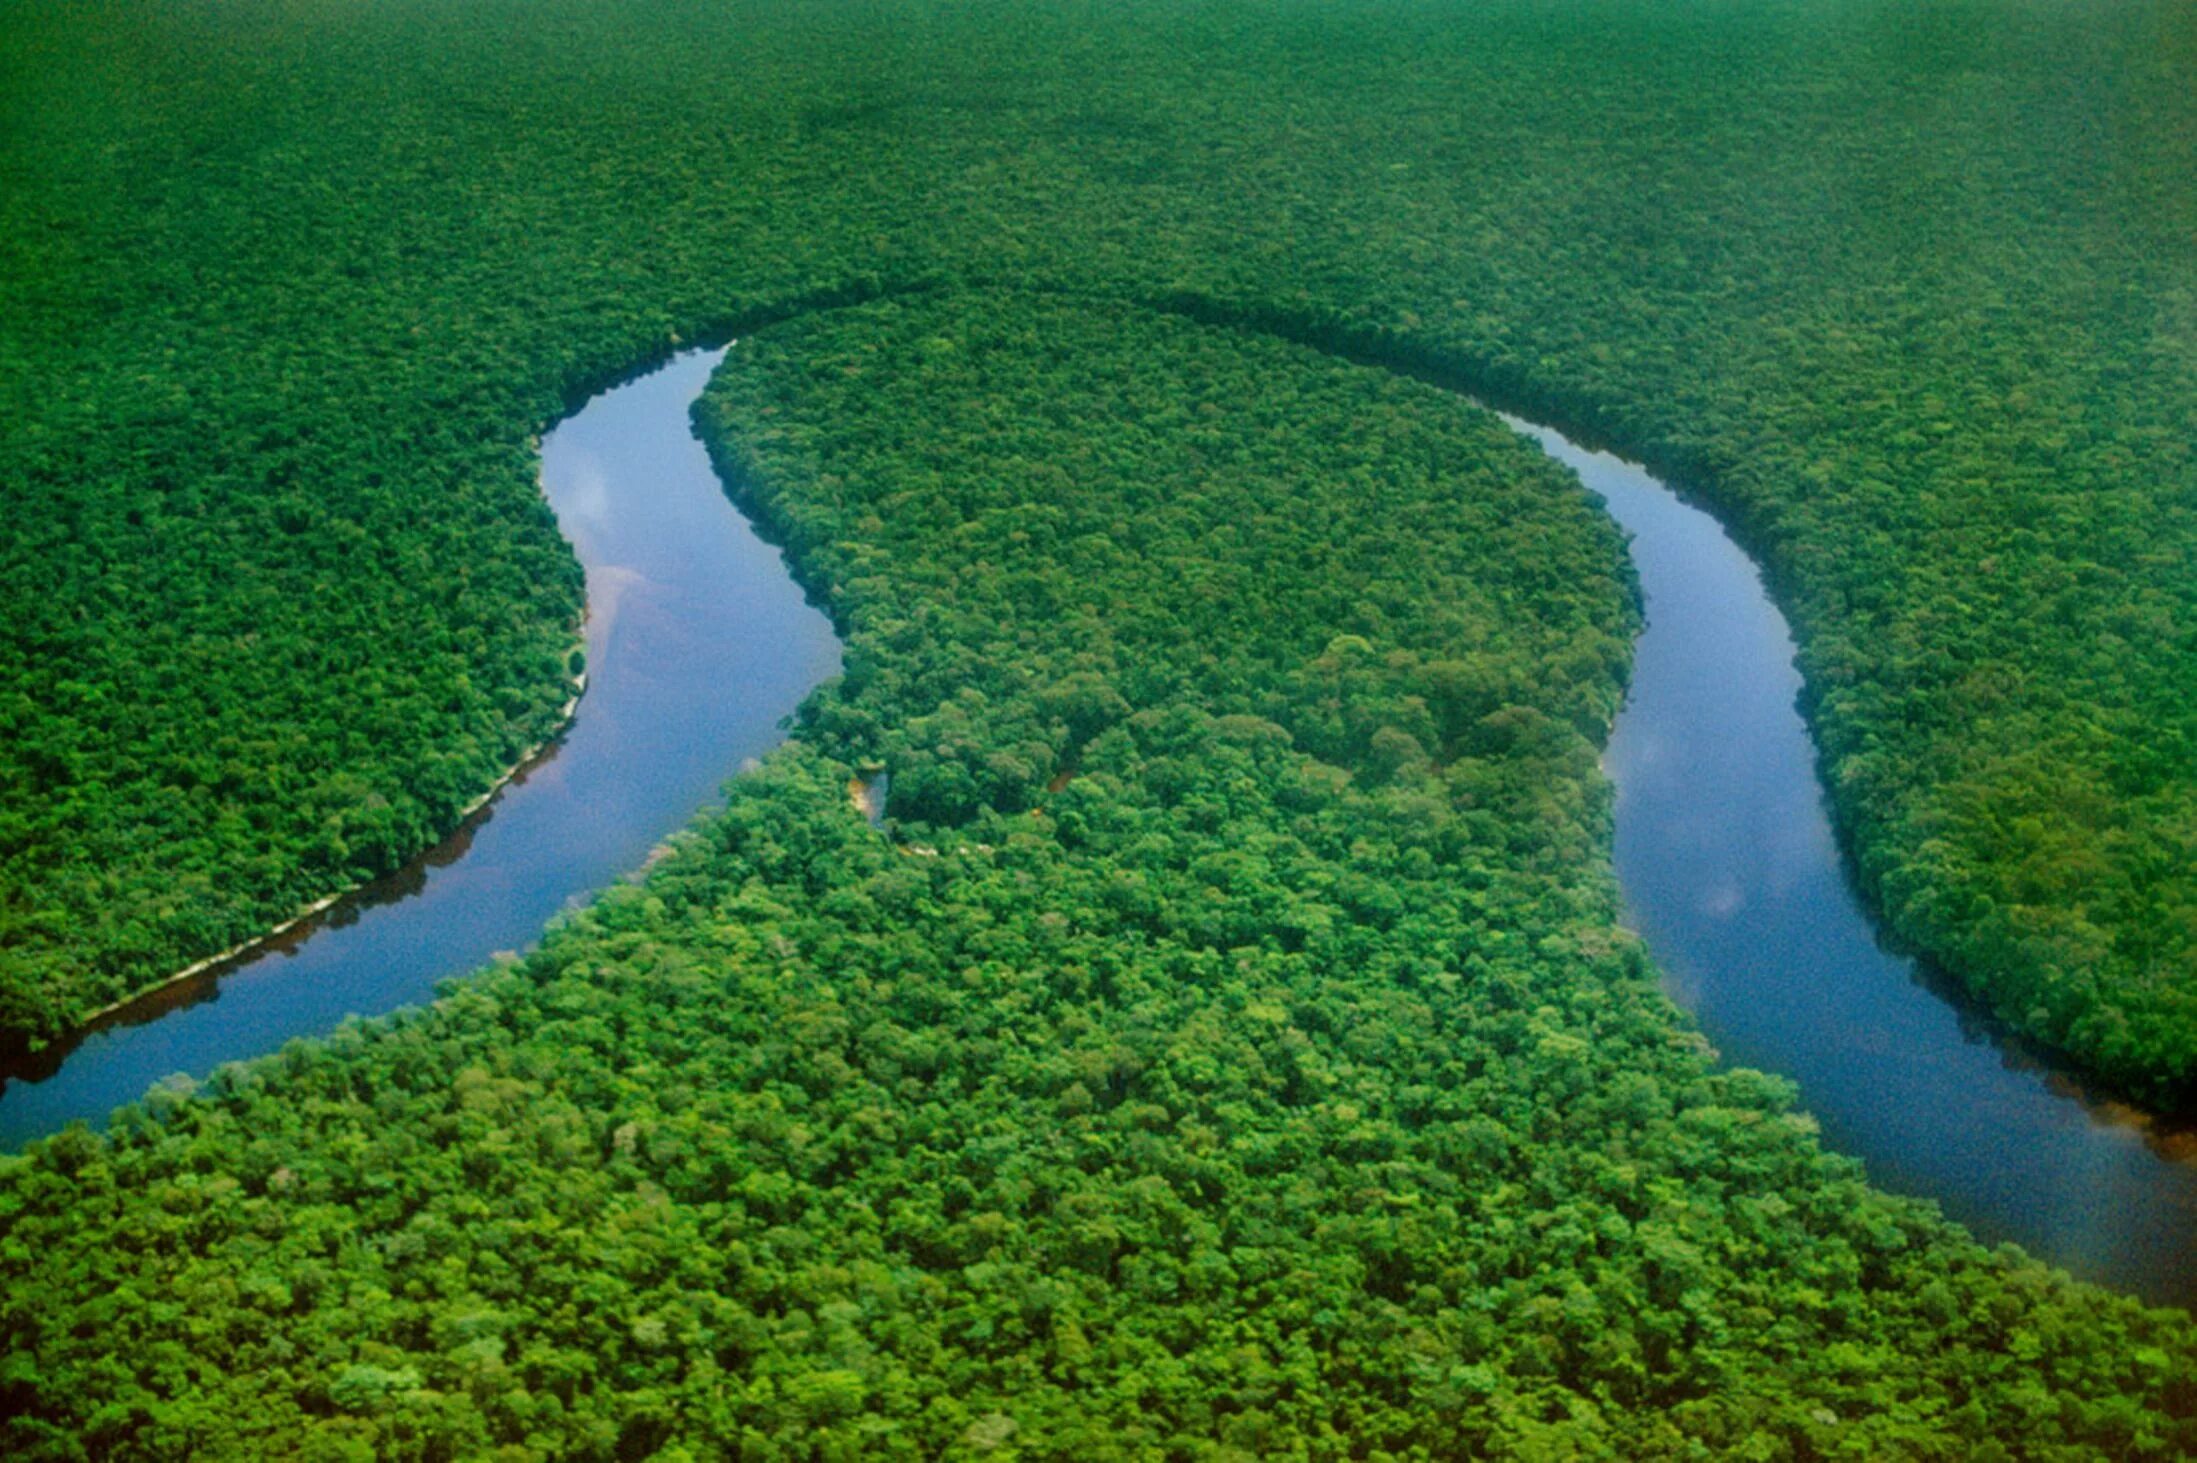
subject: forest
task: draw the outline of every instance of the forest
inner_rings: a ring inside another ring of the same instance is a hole
[[[1888,922],[2002,1020],[2114,1089],[2173,1108],[2197,1087],[2197,228],[2197,20],[2185,6],[1797,1],[1736,11],[1643,5],[775,3],[0,3],[0,574],[0,1039],[19,1049],[422,848],[554,725],[569,693],[580,578],[534,483],[538,434],[593,389],[687,340],[743,336],[701,417],[731,483],[848,637],[848,674],[803,709],[793,742],[665,863],[423,1013],[349,1028],[0,1160],[0,1439],[20,1456],[824,1456],[957,1450],[1067,1456],[2171,1457],[2197,1451],[2197,1345],[2188,1326],[1974,1241],[1822,1149],[1777,1079],[1717,1066],[1616,924],[1597,748],[1621,693],[1636,607],[1616,534],[1570,481],[1465,405],[1375,363],[1454,382],[1641,457],[1717,510],[1764,563],[1797,634],[1824,777],[1862,884]],[[838,791],[866,764],[892,770],[890,835],[873,834]]]
[[[1579,487],[1483,412],[1380,371],[1138,309],[1027,295],[941,295],[812,315],[741,342],[701,414],[746,503],[842,620],[849,670],[806,707],[797,738],[640,886],[614,890],[519,965],[455,986],[435,1010],[222,1072],[196,1097],[159,1093],[98,1140],[76,1130],[40,1147],[7,1187],[12,1453],[113,1456],[928,1456],[948,1451],[1130,1456],[1975,1456],[2012,1435],[2034,1456],[2174,1456],[2197,1445],[2197,1331],[1972,1242],[1823,1152],[1775,1079],[1714,1068],[1613,924],[1595,740],[1617,700],[1633,610],[1616,533]],[[875,759],[894,769],[889,831],[875,832],[841,794],[851,767]]]
[[[0,663],[0,1040],[22,1047],[423,847],[555,722],[580,588],[533,486],[532,439],[565,405],[672,343],[849,294],[987,279],[1176,302],[1439,366],[1493,398],[1624,449],[1713,503],[1768,566],[1798,632],[1827,781],[1861,878],[1891,926],[2014,1027],[2133,1097],[2181,1107],[2197,1070],[2197,614],[2192,257],[2197,106],[2181,81],[2197,40],[2187,6],[1785,1],[1743,16],[1630,4],[1365,0],[1351,7],[1131,4],[1094,19],[1073,7],[903,3],[387,4],[366,13],[316,0],[52,8],[11,0],[0,33],[7,187],[0,201],[0,468],[20,508],[0,528],[11,606]]]

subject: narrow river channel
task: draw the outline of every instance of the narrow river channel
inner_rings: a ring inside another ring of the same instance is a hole
[[[2197,1165],[2165,1155],[2108,1109],[2087,1106],[2047,1071],[1994,1041],[1979,1021],[1922,983],[1915,962],[1884,950],[1840,860],[1817,779],[1813,745],[1797,709],[1793,641],[1754,564],[1717,524],[1634,464],[1580,447],[1550,429],[1506,419],[1583,478],[1625,530],[1646,597],[1647,627],[1637,643],[1631,691],[1603,760],[1617,790],[1615,862],[1631,925],[1646,941],[1675,1000],[1691,1011],[1727,1061],[1791,1077],[1831,1148],[1862,1158],[1873,1181],[1893,1191],[1932,1199],[1987,1241],[2012,1240],[2069,1271],[2161,1303],[2197,1306]]]
[[[0,1145],[11,1149],[81,1118],[95,1123],[173,1073],[202,1077],[217,1066],[333,1029],[347,1014],[370,1016],[431,999],[437,982],[535,942],[547,920],[647,861],[652,848],[715,799],[725,777],[781,739],[779,724],[817,682],[838,672],[840,647],[826,617],[803,599],[779,556],[732,506],[689,421],[689,408],[724,352],[696,351],[596,397],[544,439],[542,481],[561,528],[587,570],[589,686],[568,733],[449,840],[395,876],[361,891],[263,947],[131,1006],[0,1086]]]
[[[1753,564],[1716,524],[1636,466],[1578,446],[1550,429],[1508,420],[1584,479],[1628,532],[1648,605],[1629,698],[1604,759],[1617,790],[1615,862],[1629,915],[1682,1003],[1729,1060],[1793,1078],[1832,1148],[1858,1156],[1881,1186],[1933,1200],[1988,1241],[2012,1240],[2076,1273],[2163,1303],[2197,1306],[2197,1168],[1993,1040],[1978,1021],[1924,985],[1913,962],[1884,950],[1838,859],[1799,713],[1792,641]],[[596,398],[544,441],[543,487],[588,572],[590,688],[569,733],[440,849],[265,946],[125,1010],[0,1088],[0,1146],[13,1147],[79,1118],[95,1122],[170,1074],[199,1075],[339,1024],[431,998],[436,983],[535,940],[546,921],[647,860],[653,846],[713,800],[724,777],[778,741],[780,720],[840,664],[832,628],[728,501],[686,416],[723,351],[696,351]]]

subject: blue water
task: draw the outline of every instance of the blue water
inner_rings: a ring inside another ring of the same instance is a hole
[[[1792,1077],[1831,1147],[1860,1157],[1879,1185],[1936,1201],[1987,1240],[2009,1239],[2074,1272],[2165,1303],[2197,1306],[2197,1172],[1992,1037],[1985,1026],[1922,983],[1914,962],[1882,949],[1837,855],[1801,717],[1791,637],[1752,563],[1715,523],[1637,467],[1515,419],[1511,424],[1579,473],[1628,532],[1648,607],[1629,696],[1604,760],[1617,792],[1615,860],[1630,922],[1726,1061]],[[544,488],[588,572],[590,689],[566,738],[443,848],[262,951],[139,1005],[70,1048],[52,1073],[11,1078],[0,1091],[0,1142],[12,1147],[78,1118],[95,1121],[173,1072],[197,1075],[339,1023],[429,999],[438,981],[534,941],[546,921],[646,860],[655,844],[715,799],[722,777],[779,740],[781,719],[840,662],[831,628],[729,503],[688,423],[687,411],[722,352],[695,352],[592,401],[544,441]]]
[[[431,999],[437,982],[534,943],[548,920],[646,861],[655,845],[716,799],[725,777],[781,740],[780,723],[816,683],[839,671],[839,645],[825,616],[805,602],[780,559],[731,505],[689,422],[689,410],[723,351],[691,351],[660,369],[596,397],[543,442],[543,486],[588,575],[588,689],[567,735],[447,843],[393,878],[348,900],[264,949],[128,1009],[67,1051],[50,1074],[15,1075],[0,1088],[0,1143],[12,1148],[79,1118],[95,1122],[173,1073],[202,1077],[221,1063],[273,1051],[289,1038],[327,1032],[348,1015],[373,1015]]]
[[[2068,1270],[2166,1304],[2197,1305],[2197,1168],[2164,1153],[2109,1109],[2085,1104],[2048,1071],[1994,1040],[1985,1025],[1923,983],[1914,961],[1885,950],[1841,863],[1815,772],[1813,745],[1795,705],[1800,686],[1790,634],[1751,561],[1708,515],[1689,506],[1638,466],[1576,445],[1553,431],[1511,419],[1511,424],[1579,474],[1626,530],[1646,599],[1647,627],[1637,643],[1632,685],[1603,762],[1616,787],[1615,862],[1631,926],[1646,940],[1674,998],[1691,1011],[1727,1061],[1793,1078],[1830,1147],[1862,1158],[1874,1182],[1896,1192],[1931,1198],[1986,1240],[2012,1240]]]

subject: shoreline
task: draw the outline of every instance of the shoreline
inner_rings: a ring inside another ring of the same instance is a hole
[[[588,673],[583,670],[569,682],[572,692],[560,710],[549,734],[528,748],[480,794],[460,809],[451,827],[390,871],[355,882],[310,902],[284,920],[221,951],[205,957],[76,1018],[64,1032],[24,1049],[32,1057],[92,1034],[103,1022],[207,972],[255,953],[382,880],[403,872],[466,832],[471,820],[560,741],[573,723],[587,687]],[[581,632],[574,637],[574,647],[583,647],[586,615],[583,611]]]
[[[537,437],[543,498],[585,576],[550,646],[562,649],[523,724],[506,720],[512,763],[491,762],[434,817],[410,825],[415,841],[392,871],[339,890],[364,859],[274,888],[214,937],[227,947],[177,961],[148,959],[87,999],[40,1049],[0,1062],[0,1148],[15,1149],[82,1120],[94,1129],[174,1071],[200,1075],[270,1054],[286,1041],[436,1001],[445,982],[477,973],[507,951],[530,949],[562,913],[631,876],[723,797],[727,771],[781,743],[798,700],[841,669],[841,645],[830,623],[787,572],[782,552],[756,532],[694,434],[692,404],[724,352],[702,347],[620,382],[568,410],[555,433]],[[743,633],[694,636],[692,625],[737,624]],[[647,586],[645,610],[621,592]],[[613,662],[645,672],[605,676]]]

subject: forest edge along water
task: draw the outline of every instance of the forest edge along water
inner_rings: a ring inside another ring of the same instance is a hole
[[[572,678],[572,694],[560,710],[555,732],[546,740],[527,749],[497,781],[460,811],[458,826],[445,838],[388,875],[357,883],[308,903],[298,913],[254,937],[192,963],[158,983],[90,1012],[74,1032],[21,1058],[5,1071],[5,1076],[40,1080],[58,1070],[63,1061],[90,1036],[113,1026],[141,1025],[167,1012],[209,997],[221,976],[277,948],[293,945],[317,928],[316,918],[351,899],[370,905],[389,902],[416,888],[425,871],[463,856],[475,832],[507,788],[523,780],[532,769],[555,754],[585,693],[587,678],[584,670]]]
[[[689,420],[689,409],[724,350],[693,350],[593,397],[543,438],[542,487],[588,575],[587,697],[562,738],[522,769],[454,835],[395,874],[339,898],[328,908],[185,981],[163,987],[20,1065],[0,1088],[0,1144],[12,1149],[79,1119],[95,1122],[177,1073],[200,1079],[222,1064],[271,1052],[291,1038],[329,1032],[348,1015],[371,1016],[431,999],[438,983],[533,942],[557,914],[645,863],[659,843],[714,800],[726,776],[779,741],[782,721],[816,683],[838,672],[840,647],[827,618],[804,598],[777,553],[732,505]]]
[[[1628,533],[1648,610],[1627,698],[1603,760],[1616,789],[1615,865],[1630,919],[1663,972],[1667,988],[1729,1061],[1791,1078],[1833,1148],[1861,1158],[1876,1183],[1933,1200],[1988,1240],[2012,1240],[2076,1273],[2163,1303],[2197,1303],[2197,1167],[2175,1160],[2108,1105],[2085,1102],[1933,987],[1912,961],[1884,949],[1838,855],[1799,710],[1792,640],[1753,563],[1714,520],[1639,467],[1512,416],[1505,419],[1584,480]],[[543,485],[588,573],[590,694],[568,734],[442,847],[263,948],[138,1005],[78,1041],[47,1074],[0,1089],[0,1140],[13,1147],[79,1118],[96,1120],[172,1072],[192,1074],[430,996],[437,982],[532,941],[557,912],[648,861],[662,839],[709,802],[725,775],[778,740],[780,719],[839,664],[832,628],[728,500],[686,416],[723,351],[694,351],[592,399],[544,440]],[[884,779],[873,775],[848,790],[862,814],[881,821]]]
[[[1578,474],[1627,532],[1647,611],[1627,697],[1603,757],[1616,791],[1615,864],[1629,920],[1647,945],[1673,998],[1691,1012],[1726,1061],[1790,1078],[1833,1149],[1861,1158],[1875,1183],[1935,1202],[1987,1241],[2011,1240],[2074,1273],[2161,1303],[2197,1304],[2197,1171],[2112,1104],[2087,1102],[2048,1066],[2029,1059],[1931,979],[1914,959],[1886,949],[1840,855],[1816,772],[1815,746],[1799,713],[1793,639],[1754,562],[1714,519],[1637,465],[1578,444],[1551,429],[1507,415],[1504,420]]]

